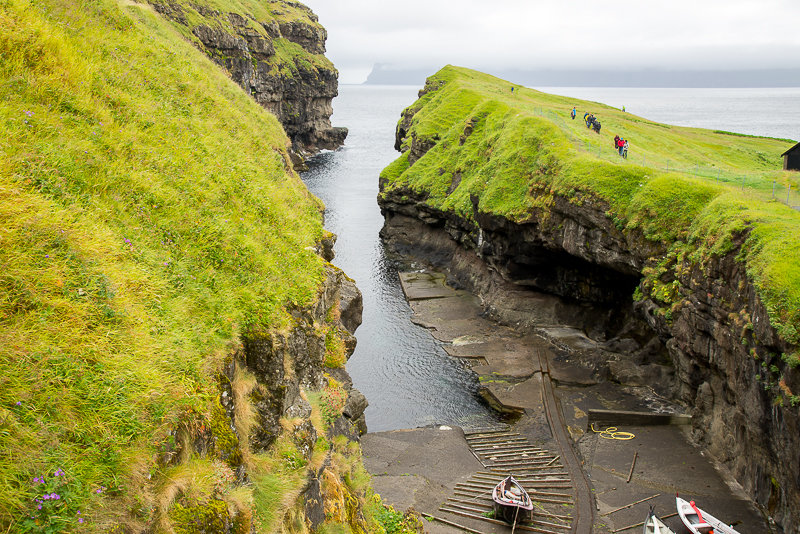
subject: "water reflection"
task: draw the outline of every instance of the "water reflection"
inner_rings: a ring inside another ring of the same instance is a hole
[[[350,131],[345,147],[334,152],[323,153],[312,160],[303,178],[310,190],[326,203],[326,227],[338,235],[335,264],[356,280],[364,298],[364,321],[357,331],[358,345],[347,366],[356,387],[364,393],[370,403],[365,415],[370,432],[437,424],[457,424],[467,426],[484,426],[495,420],[490,410],[480,403],[474,394],[478,386],[474,376],[459,360],[449,357],[428,331],[410,322],[411,311],[400,288],[397,267],[387,255],[378,236],[383,220],[376,202],[378,177],[381,170],[398,155],[394,150],[394,128],[403,108],[416,99],[417,87],[384,87],[342,86],[335,102],[334,124],[347,126]]]

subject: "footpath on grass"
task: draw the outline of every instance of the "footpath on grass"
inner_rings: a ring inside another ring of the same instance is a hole
[[[491,504],[489,493],[493,474],[515,468],[538,504],[530,527],[540,532],[634,532],[652,505],[670,527],[679,529],[679,520],[674,516],[676,492],[745,532],[769,532],[769,526],[733,482],[690,443],[684,426],[618,426],[618,431],[633,434],[632,440],[608,439],[613,433],[593,432],[587,423],[589,409],[653,411],[641,398],[613,384],[596,382],[585,369],[558,359],[545,341],[498,324],[484,316],[479,300],[473,294],[446,286],[443,274],[426,272],[401,274],[402,285],[414,313],[412,321],[429,329],[451,356],[464,359],[478,375],[493,406],[518,418],[507,427],[494,430],[442,426],[366,434],[362,440],[365,465],[372,475],[374,490],[397,509],[412,509],[482,533],[507,532],[510,527],[487,520]],[[425,522],[428,532],[456,532],[460,530],[440,521]],[[487,442],[523,451],[491,456]],[[491,435],[508,435],[505,444]],[[572,343],[587,343],[574,335]],[[595,425],[594,430],[604,430],[607,425]],[[570,465],[569,454],[578,464]]]

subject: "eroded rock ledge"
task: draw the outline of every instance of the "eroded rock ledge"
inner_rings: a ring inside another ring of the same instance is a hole
[[[266,1],[265,6],[272,16],[260,17],[246,13],[221,12],[199,1],[188,5],[171,0],[151,0],[154,9],[171,21],[216,63],[228,71],[232,79],[265,108],[277,116],[292,141],[292,150],[303,156],[315,153],[322,149],[334,149],[342,145],[347,135],[347,128],[331,127],[332,100],[338,93],[338,72],[324,56],[327,33],[311,10],[298,2],[279,0]]]
[[[787,532],[800,532],[800,423],[797,407],[776,404],[775,390],[800,391],[798,373],[786,372],[779,355],[795,349],[778,336],[757,291],[738,258],[746,236],[741,236],[728,253],[697,265],[687,257],[669,257],[666,245],[648,240],[635,232],[620,230],[606,214],[610,208],[588,194],[578,200],[554,196],[548,211],[535,213],[524,223],[478,211],[476,201],[470,218],[429,207],[424,193],[403,188],[386,188],[382,182],[379,203],[386,220],[381,236],[396,250],[422,257],[449,270],[452,280],[481,295],[487,307],[500,321],[545,333],[534,306],[527,306],[526,290],[532,288],[564,297],[555,313],[598,342],[629,356],[629,361],[606,361],[602,350],[577,355],[601,375],[621,382],[653,380],[657,390],[686,405],[694,417],[693,438],[732,473],[748,494]],[[404,116],[397,128],[397,148],[402,145],[411,116]],[[421,146],[412,139],[407,143],[416,161],[433,146]],[[674,291],[671,306],[664,302],[664,287]],[[457,169],[444,169],[456,176]]]
[[[284,500],[280,513],[293,512],[291,521],[302,522],[313,532],[325,523],[349,523],[363,526],[362,495],[351,495],[341,480],[349,475],[332,461],[333,449],[319,450],[319,440],[333,442],[343,436],[346,444],[357,440],[367,431],[364,412],[368,404],[363,394],[351,386],[352,382],[344,367],[328,367],[325,361],[330,330],[342,342],[344,357],[348,359],[357,345],[353,332],[360,324],[363,307],[362,296],[354,282],[339,269],[328,263],[323,281],[313,306],[291,309],[292,327],[244,333],[238,346],[234,347],[218,377],[220,391],[218,411],[210,428],[181,427],[175,430],[175,447],[163,453],[158,462],[165,468],[185,463],[193,455],[219,458],[235,471],[235,485],[247,485],[252,481],[248,458],[255,454],[270,452],[279,440],[289,440],[296,455],[291,460],[300,468],[305,466],[305,485],[297,494],[271,497]],[[213,495],[207,501],[190,509],[200,515],[191,519],[199,531],[232,532],[257,531],[248,511],[236,510],[231,512],[226,502]],[[312,420],[312,408],[308,395],[325,389],[333,380],[346,401],[327,424],[324,437]],[[325,487],[338,486],[341,494],[326,492]],[[288,520],[279,516],[275,524]]]

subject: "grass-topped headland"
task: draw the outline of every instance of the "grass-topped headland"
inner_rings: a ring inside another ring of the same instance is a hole
[[[246,437],[254,420],[245,402],[255,389],[253,376],[237,376],[232,383],[221,372],[248,332],[289,331],[298,321],[290,312],[315,303],[326,275],[325,261],[316,253],[323,236],[320,202],[309,193],[289,163],[288,140],[280,124],[148,4],[107,0],[83,2],[7,0],[0,3],[0,222],[0,530],[4,532],[123,532],[140,530],[194,532],[192,524],[218,525],[221,520],[236,531],[275,532],[306,481],[306,466],[290,436],[297,422],[281,421],[287,431],[270,451],[252,452],[239,439],[219,402],[222,390],[237,398],[237,435]],[[272,12],[257,2],[219,2],[214,5],[229,12],[244,7]],[[237,478],[241,464],[247,465],[247,484]],[[320,324],[321,340],[331,327]]]
[[[747,237],[739,255],[768,310],[771,323],[789,344],[800,344],[800,212],[770,199],[773,182],[796,189],[800,183],[797,173],[781,171],[781,154],[793,144],[789,140],[731,135],[727,133],[659,124],[601,104],[537,92],[484,74],[449,65],[428,79],[421,98],[406,110],[397,130],[402,155],[382,172],[383,200],[394,191],[415,196],[432,209],[455,213],[466,221],[474,221],[476,212],[500,216],[521,224],[546,218],[555,195],[579,204],[588,197],[606,204],[606,214],[622,232],[640,231],[645,237],[701,264],[713,256],[728,252],[741,234]],[[612,146],[615,134],[630,140],[630,157],[625,161]],[[587,128],[582,119],[585,112],[594,113],[603,124],[599,134]],[[714,169],[708,176],[690,171],[697,168]],[[573,105],[579,110],[576,120],[569,118]],[[797,363],[797,355],[787,357]]]

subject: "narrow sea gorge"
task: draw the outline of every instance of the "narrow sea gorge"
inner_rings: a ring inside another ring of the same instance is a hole
[[[333,117],[334,124],[347,126],[350,132],[343,148],[321,154],[309,161],[309,170],[301,176],[311,192],[318,196],[326,204],[325,227],[337,235],[335,264],[352,277],[363,294],[364,308],[362,323],[358,331],[358,344],[346,367],[355,385],[371,403],[365,413],[369,432],[417,427],[435,424],[454,424],[466,426],[484,426],[497,419],[489,408],[480,403],[475,393],[478,386],[475,376],[459,361],[448,356],[427,330],[410,322],[411,311],[400,287],[396,259],[389,258],[378,234],[383,221],[376,199],[378,192],[377,175],[397,155],[393,148],[394,126],[403,108],[416,97],[417,87],[342,86]]]

